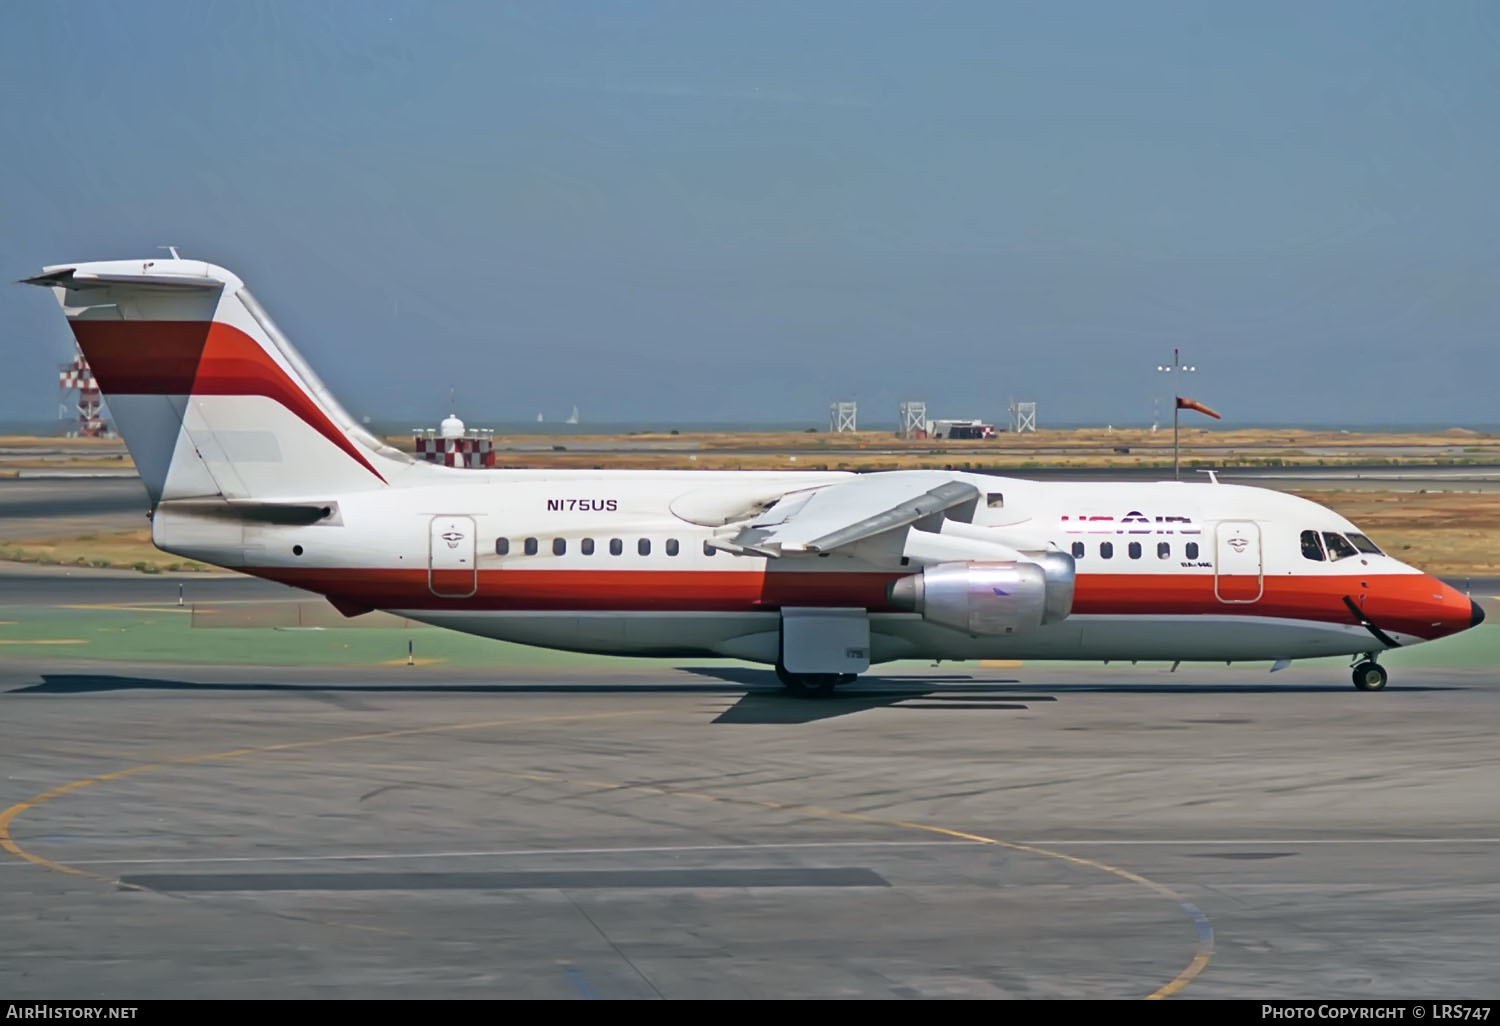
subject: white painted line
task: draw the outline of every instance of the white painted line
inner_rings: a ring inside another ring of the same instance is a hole
[[[934,840],[930,841],[861,841],[678,846],[559,849],[520,849],[465,851],[370,853],[318,855],[195,857],[176,858],[67,860],[67,865],[112,865],[291,862],[427,859],[494,857],[684,853],[693,852],[730,852],[748,850],[810,849],[827,848],[895,848],[957,846],[980,846],[983,842]]]
[[[989,847],[985,842],[960,840],[906,841],[850,841],[840,841],[598,848],[472,850],[468,851],[349,853],[317,855],[249,856],[68,860],[68,865],[159,865],[400,860],[587,855],[613,855],[849,848],[879,848]],[[1049,839],[1012,842],[1031,847],[1190,846],[1231,846],[1404,845],[1500,844],[1500,837],[1450,837],[1404,838],[1347,838],[1083,839]]]

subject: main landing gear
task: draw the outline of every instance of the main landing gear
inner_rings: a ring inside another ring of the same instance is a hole
[[[776,674],[789,693],[804,697],[829,697],[836,685],[848,683],[856,679],[857,674],[792,674],[782,663],[776,664]]]
[[[1364,691],[1375,691],[1383,689],[1387,682],[1388,676],[1386,670],[1376,663],[1373,656],[1369,656],[1363,661],[1355,665],[1352,673],[1354,686],[1358,689]]]

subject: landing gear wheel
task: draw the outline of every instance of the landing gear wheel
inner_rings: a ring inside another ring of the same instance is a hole
[[[1384,668],[1372,661],[1366,661],[1356,665],[1353,670],[1353,683],[1357,689],[1365,691],[1375,691],[1383,689],[1387,683],[1388,675]]]
[[[826,697],[831,695],[836,684],[852,681],[856,675],[850,674],[794,674],[787,670],[784,665],[777,663],[776,670],[778,678],[791,694],[807,697]]]
[[[805,678],[805,693],[815,697],[828,697],[832,695],[835,686],[838,681],[838,677],[834,675],[812,675]]]

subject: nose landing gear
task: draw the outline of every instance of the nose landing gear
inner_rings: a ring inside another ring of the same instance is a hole
[[[1387,682],[1388,676],[1386,670],[1377,663],[1372,656],[1354,666],[1352,674],[1354,686],[1358,689],[1364,691],[1375,691],[1383,689]]]

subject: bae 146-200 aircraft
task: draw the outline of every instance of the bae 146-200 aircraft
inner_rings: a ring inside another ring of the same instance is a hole
[[[1481,622],[1481,607],[1449,586],[1382,551],[1349,521],[1321,505],[1274,491],[1215,483],[1054,483],[932,470],[869,473],[459,469],[417,460],[370,435],[342,409],[237,276],[213,264],[177,258],[53,265],[24,282],[53,289],[150,494],[152,541],[164,551],[322,594],[345,616],[379,610],[449,629],[531,645],[613,655],[727,657],[770,665],[793,692],[825,693],[878,663],[902,659],[1252,661],[1351,655],[1355,687],[1377,691],[1388,678],[1376,658],[1386,649],[1453,635]]]

